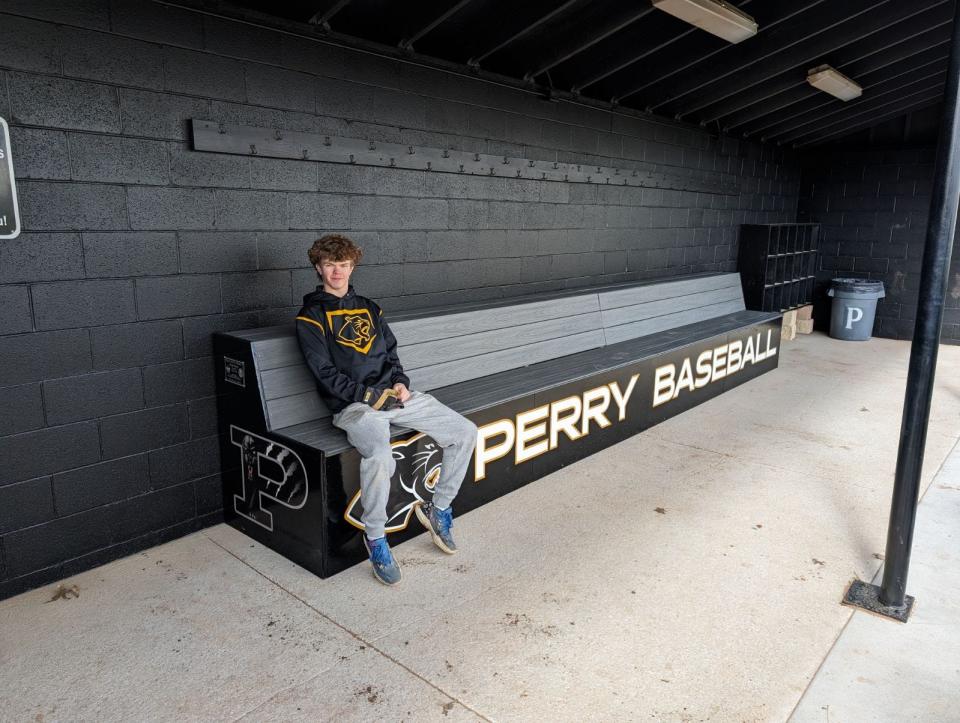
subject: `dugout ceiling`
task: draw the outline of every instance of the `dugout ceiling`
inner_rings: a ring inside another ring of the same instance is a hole
[[[738,44],[731,44],[656,9],[646,0],[425,0],[412,3],[393,0],[233,0],[229,2],[183,0],[173,3],[317,37],[338,43],[529,87],[549,96],[647,112],[762,142],[802,148],[819,145],[937,104],[943,95],[954,0],[738,0],[732,4],[755,19],[760,32]],[[864,87],[862,97],[844,103],[806,84],[807,70],[822,63],[832,66]]]

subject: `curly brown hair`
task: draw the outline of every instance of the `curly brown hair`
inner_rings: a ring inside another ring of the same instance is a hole
[[[363,254],[362,249],[358,246],[348,237],[342,234],[327,234],[316,240],[308,251],[308,258],[313,266],[320,265],[324,259],[337,262],[349,260],[356,266],[360,261]]]

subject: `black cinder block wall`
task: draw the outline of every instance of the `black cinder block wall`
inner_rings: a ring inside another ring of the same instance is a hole
[[[215,331],[287,323],[315,281],[304,251],[322,231],[350,232],[367,251],[355,285],[391,310],[649,277],[735,269],[738,224],[795,220],[800,173],[782,151],[713,137],[692,128],[540,99],[535,95],[145,1],[111,0],[59,3],[7,0],[0,7],[0,114],[10,122],[24,231],[17,240],[0,241],[0,556],[0,598],[11,595],[220,521],[220,488],[210,336]],[[195,152],[191,148],[188,119],[194,119],[532,158],[670,171],[681,176],[710,170],[736,185],[729,193],[627,188],[475,177]]]
[[[830,299],[825,295],[833,277],[857,277],[883,281],[887,296],[878,303],[873,335],[897,339],[912,339],[916,317],[921,266],[926,237],[933,181],[936,139],[941,109],[937,106],[845,138],[833,145],[806,152],[802,157],[802,179],[797,220],[821,223],[821,260],[816,307],[817,327],[829,328]],[[949,276],[941,338],[944,343],[960,344],[960,255],[955,245]]]

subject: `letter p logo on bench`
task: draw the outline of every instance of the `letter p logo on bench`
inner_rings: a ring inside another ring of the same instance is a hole
[[[240,449],[242,484],[242,495],[234,495],[234,508],[237,514],[254,522],[272,532],[274,528],[272,513],[262,506],[265,499],[293,510],[300,509],[305,505],[308,495],[308,481],[302,459],[291,449],[236,426],[230,425],[230,442]]]

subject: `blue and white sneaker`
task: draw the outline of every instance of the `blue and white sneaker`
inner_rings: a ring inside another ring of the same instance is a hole
[[[370,541],[364,534],[364,541],[373,569],[373,573],[377,580],[387,585],[392,586],[398,584],[401,580],[401,568],[394,558],[385,537]]]
[[[418,503],[415,509],[417,517],[430,533],[435,544],[443,551],[449,554],[453,554],[458,550],[452,536],[453,517],[452,506],[440,511],[432,502],[423,501]]]

